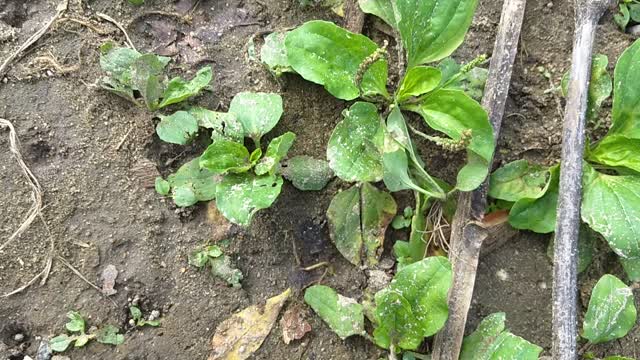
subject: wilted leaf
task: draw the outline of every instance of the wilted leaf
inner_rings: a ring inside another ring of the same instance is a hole
[[[216,194],[216,200],[217,206],[221,213],[230,221],[236,224],[244,226],[248,226],[253,216],[258,210],[270,207],[277,198],[280,193],[283,181],[282,177],[270,175],[260,176],[255,176],[249,173],[231,174],[225,176],[221,182],[217,185]]]
[[[210,145],[200,157],[199,164],[201,168],[209,170],[212,174],[241,173],[248,171],[252,166],[249,153],[245,146],[234,141],[223,139],[217,139]]]
[[[285,161],[282,165],[280,171],[287,180],[291,181],[294,187],[304,191],[315,191],[322,190],[334,176],[333,172],[330,168],[328,163],[324,160],[317,159],[307,156],[296,156]]]
[[[340,179],[350,182],[375,182],[381,180],[383,175],[382,158],[379,148],[383,141],[383,132],[380,126],[380,117],[374,104],[363,102],[356,102],[347,110],[343,112],[344,119],[336,125],[327,145],[327,157],[331,168]]]
[[[161,120],[156,128],[156,132],[160,139],[166,142],[175,144],[184,145],[190,143],[197,134],[198,130],[198,123],[195,117],[185,111],[178,111],[170,116],[159,115]]]
[[[370,65],[363,75],[359,89],[356,80],[361,64],[379,49],[377,45],[364,35],[352,33],[329,22],[316,20],[307,22],[296,29],[289,32],[285,40],[288,59],[294,70],[307,80],[324,86],[327,91],[337,98],[345,100],[353,100],[362,95],[372,96],[379,95],[389,97],[386,89],[387,75],[387,63],[384,57]]]
[[[209,261],[211,268],[213,274],[218,277],[227,282],[231,286],[238,288],[241,287],[241,282],[243,278],[242,272],[238,269],[232,266],[230,257],[226,255],[215,257],[210,257]]]
[[[305,310],[301,306],[295,305],[286,310],[281,319],[280,323],[283,333],[283,340],[285,344],[288,344],[295,340],[302,339],[306,334],[312,330],[310,325],[305,318],[306,317]]]
[[[305,301],[342,340],[353,335],[361,335],[365,333],[364,326],[364,317],[362,305],[359,304],[354,300],[336,293],[332,288],[322,285],[315,285],[306,289],[304,297]]]
[[[264,37],[264,43],[260,51],[260,59],[269,69],[275,76],[279,76],[286,72],[295,72],[289,63],[289,62],[285,45],[285,39],[287,35],[287,32],[274,32]]]
[[[251,138],[257,142],[277,124],[283,112],[282,98],[278,94],[268,93],[262,93],[242,92],[235,95],[230,104],[229,113],[235,114],[243,127],[245,136]]]
[[[213,78],[212,70],[210,66],[206,66],[198,71],[195,76],[190,82],[178,77],[171,79],[166,88],[162,96],[162,101],[158,107],[161,108],[173,104],[181,102],[197,94],[210,84]]]
[[[216,140],[222,138],[240,143],[243,143],[244,137],[244,130],[242,124],[238,121],[237,116],[231,113],[225,113],[212,111],[201,107],[191,107],[188,111],[197,121],[199,126],[212,129],[212,140]]]
[[[291,132],[286,133],[273,139],[268,146],[265,155],[255,168],[256,175],[273,174],[281,160],[286,157],[288,152],[296,138],[295,134]]]
[[[279,313],[286,300],[290,297],[291,290],[289,289],[279,295],[271,298],[267,300],[265,306],[253,305],[223,321],[217,328],[211,342],[212,351],[208,360],[243,360],[249,358],[255,351],[259,349],[266,337],[270,332],[277,319]]]
[[[536,199],[542,196],[546,191],[548,183],[549,170],[537,165],[530,164],[525,160],[516,160],[496,170],[490,177],[489,195],[493,198],[498,199],[515,202],[523,198]]]
[[[620,338],[626,335],[635,324],[636,320],[636,311],[633,294],[632,290],[621,281],[614,276],[606,274],[602,277],[593,289],[586,314],[584,319],[582,336],[595,344],[613,340]]]
[[[149,110],[154,110],[158,109],[159,100],[162,96],[165,89],[164,85],[165,77],[164,70],[170,58],[161,57],[154,54],[144,54],[137,58],[131,65],[131,76],[133,88],[139,91],[143,98]]]
[[[104,344],[119,345],[124,343],[124,335],[119,333],[120,330],[116,327],[112,325],[107,325],[102,328],[96,333],[96,337],[97,341]]]

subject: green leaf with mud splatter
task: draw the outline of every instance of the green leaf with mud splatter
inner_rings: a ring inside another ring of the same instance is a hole
[[[67,317],[71,320],[65,324],[66,329],[72,332],[80,332],[84,333],[85,329],[85,321],[80,313],[79,313],[75,311],[70,311],[67,313]]]
[[[377,345],[387,349],[392,344],[403,349],[412,350],[417,348],[425,337],[431,336],[441,329],[448,317],[448,311],[447,296],[452,279],[451,265],[445,257],[430,257],[404,267],[397,273],[389,286],[376,294],[376,315],[379,325],[374,332],[374,339]]]
[[[220,178],[206,169],[201,169],[199,165],[199,159],[195,158],[179,168],[177,172],[168,176],[166,181],[170,184],[171,190],[171,194],[177,206],[182,207],[190,206],[199,201],[208,201],[215,198],[216,186]]]
[[[461,44],[470,25],[478,2],[477,0],[396,0],[396,16],[398,27],[402,41],[407,52],[407,59],[409,68],[422,64],[439,60],[448,56]]]
[[[351,263],[358,266],[364,264],[371,266],[377,264],[383,245],[385,232],[397,210],[396,202],[388,193],[377,189],[368,182],[361,185],[355,185],[351,188],[335,195],[327,211],[331,238],[339,252]]]
[[[615,276],[606,274],[597,283],[593,289],[586,314],[584,319],[582,336],[595,344],[618,339],[625,336],[635,324],[637,315],[634,300],[633,291]]]
[[[198,130],[198,123],[196,118],[186,111],[177,111],[176,113],[166,116],[160,114],[160,121],[156,127],[156,133],[160,139],[166,142],[175,144],[184,145],[190,143],[197,134]]]
[[[277,168],[281,160],[285,158],[288,152],[296,138],[295,134],[291,132],[286,133],[273,139],[269,144],[265,155],[255,167],[255,173],[258,175],[273,174]]]
[[[396,102],[402,102],[412,97],[425,94],[435,89],[439,85],[442,78],[442,75],[439,69],[427,66],[417,66],[408,70],[399,86],[396,98]]]
[[[488,174],[489,163],[492,159],[495,145],[492,128],[486,112],[482,106],[463,92],[458,90],[443,89],[428,95],[419,105],[406,105],[405,109],[419,113],[428,125],[433,129],[445,134],[454,141],[460,141],[466,134],[471,133],[471,139],[465,144],[468,158],[467,163],[458,173],[456,188],[462,191],[471,191],[478,187],[485,179]]]
[[[362,96],[374,96],[379,95],[389,98],[386,88],[387,78],[387,62],[383,57],[369,65],[362,65],[367,58],[380,51],[375,43],[363,35],[352,33],[330,22],[316,20],[307,22],[296,29],[289,32],[285,40],[288,60],[294,70],[307,80],[324,86],[327,91],[337,98],[345,100],[352,100]],[[355,83],[361,71],[361,84]]]
[[[581,209],[582,219],[594,230],[602,234],[613,251],[621,257],[627,259],[640,259],[640,208],[640,176],[619,176],[609,175],[598,172],[585,163],[583,182],[583,200]]]
[[[198,126],[210,129],[212,130],[212,140],[217,140],[221,138],[231,140],[240,143],[242,143],[244,139],[244,130],[242,124],[238,121],[237,116],[231,113],[216,112],[200,107],[192,107],[187,111],[198,121]]]
[[[61,334],[49,340],[49,347],[50,345],[52,351],[57,352],[64,352],[75,339],[75,337],[69,337],[69,336],[65,334]]]
[[[183,101],[198,94],[211,83],[213,76],[212,69],[210,66],[206,66],[198,71],[193,79],[188,82],[180,77],[176,77],[170,80],[162,96],[162,100],[158,106],[159,109],[169,105],[178,103]]]
[[[245,136],[252,138],[255,142],[259,142],[263,135],[272,130],[278,122],[283,113],[283,104],[280,95],[272,93],[264,93],[242,92],[235,95],[230,104],[229,113],[235,114],[243,127]]]
[[[260,59],[277,78],[286,72],[295,72],[289,62],[287,55],[287,50],[285,46],[285,40],[288,33],[286,32],[274,32],[264,37],[264,43],[260,51]]]
[[[229,285],[235,288],[241,288],[241,282],[244,277],[241,271],[232,265],[231,258],[227,255],[222,255],[217,257],[210,257],[209,262],[211,269],[213,275],[225,281]]]
[[[218,139],[208,146],[204,153],[200,156],[199,163],[200,167],[208,170],[214,174],[239,173],[248,171],[252,166],[250,159],[250,154],[244,145],[230,140],[222,139]]]
[[[598,122],[598,115],[603,103],[611,94],[613,85],[612,84],[612,80],[607,70],[608,62],[608,56],[601,54],[595,54],[592,60],[591,77],[589,85],[587,111],[586,115],[588,120]],[[567,97],[569,78],[569,72],[564,74],[561,82],[562,96]]]
[[[516,160],[496,170],[490,177],[490,183],[488,195],[493,198],[502,200],[515,202],[523,198],[537,199],[544,194],[548,185],[549,170],[538,165],[532,164],[525,160]]]
[[[307,191],[318,191],[323,189],[334,176],[333,172],[329,166],[328,161],[313,158],[308,156],[296,156],[283,162],[280,169],[281,174],[288,180],[292,182],[293,186],[300,190]]]
[[[131,75],[132,82],[134,89],[139,91],[149,110],[157,110],[159,107],[159,101],[165,90],[165,77],[164,70],[170,58],[161,57],[154,54],[144,54],[137,58],[132,64]]]
[[[283,181],[281,176],[268,175],[264,176],[256,176],[250,173],[243,173],[241,174],[230,174],[225,176],[217,186],[216,191],[216,204],[221,213],[231,222],[243,226],[248,226],[253,216],[257,211],[270,207],[275,201],[280,193]]]
[[[537,360],[543,349],[539,346],[535,345],[520,337],[516,336],[505,330],[505,313],[495,313],[488,316],[483,320],[475,331],[464,339],[459,360],[483,360],[506,359],[531,360]]]
[[[363,307],[354,300],[336,293],[332,288],[322,285],[315,285],[308,288],[305,292],[304,297],[305,301],[341,339],[345,339],[350,336],[355,335],[365,335]]]
[[[365,13],[372,14],[380,18],[393,28],[397,28],[397,24],[393,7],[392,0],[358,0],[359,5],[361,9]]]
[[[331,168],[340,179],[350,182],[376,182],[382,180],[383,170],[381,154],[379,149],[383,139],[383,130],[380,125],[380,117],[374,104],[363,102],[357,102],[343,112],[344,119],[336,125],[327,145],[327,157]]]
[[[96,333],[96,337],[97,341],[104,344],[117,345],[124,343],[124,335],[119,333],[120,330],[116,327],[112,325],[107,325],[102,328]]]
[[[559,180],[560,169],[558,165],[549,168],[550,177],[542,195],[537,198],[520,198],[512,207],[509,214],[509,223],[515,228],[525,230],[530,230],[539,233],[549,233],[555,231],[556,221]]]

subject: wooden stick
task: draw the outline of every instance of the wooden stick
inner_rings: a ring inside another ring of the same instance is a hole
[[[583,159],[585,119],[587,105],[593,46],[597,23],[611,3],[611,0],[576,0],[575,5],[575,18],[576,22],[573,48],[572,63],[564,121],[562,154],[556,229],[554,248],[553,317],[553,360],[573,360],[577,358],[576,346],[577,296],[577,246],[580,223],[580,210],[582,195],[582,163]]]
[[[453,220],[451,240],[452,246],[450,256],[453,268],[453,280],[449,295],[449,318],[443,329],[436,336],[432,358],[436,360],[458,360],[461,348],[468,312],[472,298],[481,246],[488,235],[487,228],[489,224],[483,221],[487,202],[488,183],[486,180],[481,186],[472,192],[460,193],[456,213]],[[505,0],[497,35],[482,104],[488,112],[496,142],[499,135],[507,97],[525,9],[526,0]]]

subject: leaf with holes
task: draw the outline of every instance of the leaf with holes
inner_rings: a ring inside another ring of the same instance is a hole
[[[231,113],[216,112],[200,107],[192,107],[187,111],[197,120],[198,126],[210,129],[212,130],[212,135],[211,137],[214,141],[221,138],[234,141],[240,143],[242,143],[244,139],[244,130],[241,123],[238,121],[237,116]]]
[[[282,177],[272,175],[260,176],[256,176],[250,173],[244,173],[240,174],[230,174],[225,176],[217,186],[216,191],[216,204],[221,213],[230,221],[238,225],[247,226],[249,225],[253,216],[257,211],[270,207],[275,201],[280,193],[283,181]]]
[[[288,152],[296,138],[295,134],[291,132],[286,133],[273,139],[269,144],[265,155],[255,167],[255,173],[258,175],[273,174],[282,159],[285,158]]]

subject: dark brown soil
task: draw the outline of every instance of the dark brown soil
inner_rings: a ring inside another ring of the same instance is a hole
[[[55,240],[56,251],[91,281],[100,284],[100,272],[111,263],[119,270],[115,295],[107,299],[56,260],[47,283],[0,301],[0,355],[12,350],[16,359],[34,355],[42,337],[56,336],[63,330],[66,312],[75,309],[86,315],[91,325],[113,324],[128,330],[125,343],[117,348],[96,343],[65,353],[73,359],[204,359],[209,353],[209,342],[217,325],[234,312],[291,288],[299,290],[293,302],[302,302],[299,289],[322,275],[322,269],[309,273],[299,270],[293,244],[304,267],[327,260],[333,268],[323,280],[346,296],[361,298],[367,276],[342,258],[329,241],[324,213],[332,196],[347,185],[335,180],[322,192],[300,192],[287,183],[274,207],[259,213],[249,229],[233,229],[228,252],[246,277],[241,289],[230,288],[207,273],[187,266],[187,253],[212,238],[215,225],[208,222],[206,204],[180,211],[148,186],[158,170],[164,176],[204,150],[201,141],[187,148],[162,144],[153,132],[154,120],[150,114],[92,85],[102,76],[98,63],[98,46],[109,38],[123,44],[123,35],[108,23],[96,21],[95,14],[103,11],[125,25],[138,49],[175,55],[172,72],[192,75],[201,65],[212,64],[216,76],[214,90],[193,101],[210,108],[225,109],[233,95],[243,90],[280,92],[284,98],[285,116],[272,134],[294,131],[298,137],[292,153],[324,158],[326,143],[346,104],[331,97],[325,90],[291,75],[277,81],[260,66],[246,59],[246,43],[255,32],[293,27],[313,18],[343,21],[328,10],[300,7],[297,0],[201,0],[190,21],[149,11],[187,13],[196,0],[152,0],[142,7],[129,6],[124,0],[71,0],[69,14],[110,32],[103,34],[73,22],[58,23],[24,58],[15,63],[0,87],[0,117],[12,121],[22,142],[23,155],[45,191],[44,225],[39,221],[0,254],[0,294],[21,286],[41,270],[48,255],[49,236]],[[549,164],[559,159],[562,99],[549,88],[557,86],[570,57],[573,20],[571,2],[530,0],[498,152],[500,162],[523,158]],[[552,266],[545,255],[548,237],[525,234],[481,260],[469,330],[490,312],[506,311],[508,327],[515,333],[550,349]],[[377,359],[385,353],[361,337],[341,341],[314,315],[310,319],[313,331],[302,340],[285,346],[278,324],[253,359]],[[10,152],[6,131],[0,133],[0,238],[2,242],[20,225],[31,204],[30,190]],[[16,37],[0,41],[0,59],[4,58],[55,14],[55,1],[0,0],[0,20],[15,28]],[[482,1],[465,45],[454,56],[459,60],[469,60],[482,53],[491,53],[502,1]],[[597,51],[609,55],[612,69],[615,60],[632,39],[618,31],[609,15],[600,27]],[[133,330],[127,325],[128,302],[138,297],[144,313],[159,310],[162,314],[162,327]],[[591,349],[599,354],[636,356],[635,346],[640,334],[637,330],[623,340]],[[621,269],[604,253],[583,278],[586,293],[601,274]],[[454,172],[438,154],[424,154],[434,173],[449,178]],[[65,73],[33,60],[50,53],[70,71]],[[367,20],[364,32],[377,39],[385,37]],[[21,345],[12,340],[16,332],[27,336]],[[544,69],[551,73],[551,81],[543,76]]]

